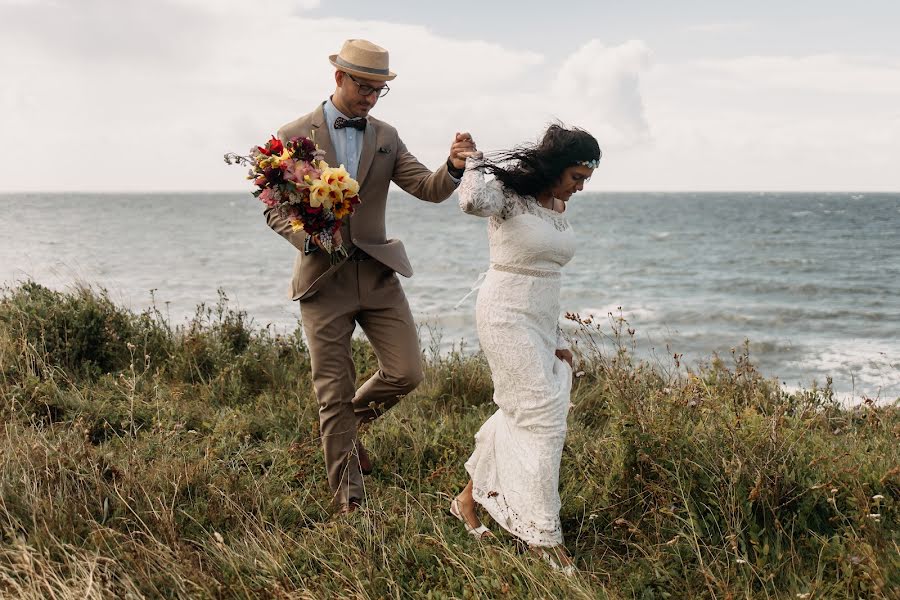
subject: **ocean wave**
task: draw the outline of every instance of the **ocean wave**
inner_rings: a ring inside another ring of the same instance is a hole
[[[900,344],[874,340],[853,339],[840,341],[821,349],[811,351],[790,366],[803,373],[817,373],[840,380],[841,387],[856,395],[865,395],[869,397],[886,400],[893,400],[900,397]]]
[[[614,318],[622,317],[631,322],[646,322],[653,321],[657,314],[657,310],[647,307],[630,307],[617,304],[612,304],[599,308],[589,307],[582,309],[579,313],[582,317],[603,318],[607,318],[610,314]]]
[[[769,279],[750,277],[741,277],[720,280],[713,285],[714,290],[720,292],[733,293],[738,290],[745,293],[764,296],[781,294],[790,295],[815,296],[826,298],[861,296],[873,301],[867,303],[871,306],[878,306],[877,299],[872,297],[877,294],[882,293],[886,295],[892,293],[890,289],[878,286],[868,287],[841,285],[828,281],[817,282],[805,281],[801,282],[781,279]]]

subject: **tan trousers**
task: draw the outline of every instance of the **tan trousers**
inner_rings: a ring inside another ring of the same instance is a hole
[[[309,346],[313,381],[319,405],[320,429],[329,484],[335,495],[335,502],[341,504],[365,499],[363,481],[355,448],[358,425],[375,419],[416,387],[424,377],[417,333],[410,309],[397,276],[390,268],[373,259],[358,262],[348,261],[327,279],[313,296],[300,302],[302,322]],[[351,337],[358,322],[373,347],[380,369],[359,388],[355,389],[356,373],[351,353]]]

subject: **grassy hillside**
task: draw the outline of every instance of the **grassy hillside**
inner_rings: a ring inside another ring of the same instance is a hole
[[[686,371],[672,362],[640,363],[630,354],[627,322],[582,320],[577,340],[584,371],[576,383],[561,477],[562,517],[567,544],[581,572],[573,579],[552,572],[504,536],[489,544],[473,541],[447,513],[449,498],[467,481],[463,466],[478,427],[493,410],[489,372],[481,356],[426,352],[426,382],[363,435],[376,466],[367,482],[368,508],[347,517],[332,516],[318,436],[317,408],[310,384],[308,353],[298,333],[284,337],[255,327],[222,296],[215,306],[200,306],[190,322],[175,328],[155,308],[138,315],[114,305],[102,290],[83,288],[60,294],[30,282],[4,292],[0,306],[0,596],[32,598],[111,597],[285,598],[518,597],[575,598],[896,598],[900,580],[900,408],[869,403],[841,409],[827,387],[788,394],[756,372],[745,348]],[[377,368],[369,347],[354,345],[360,382]]]

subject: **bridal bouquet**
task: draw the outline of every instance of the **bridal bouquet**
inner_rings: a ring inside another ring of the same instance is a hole
[[[359,183],[351,178],[343,166],[331,167],[323,160],[324,154],[310,138],[296,137],[285,143],[273,136],[264,146],[257,146],[251,149],[249,156],[243,156],[232,153],[225,154],[225,163],[251,167],[248,176],[257,187],[252,194],[287,219],[295,232],[302,229],[308,234],[317,236],[321,246],[330,254],[333,264],[347,256],[346,248],[334,246],[334,235],[340,228],[345,218],[351,215],[360,201],[358,195]]]

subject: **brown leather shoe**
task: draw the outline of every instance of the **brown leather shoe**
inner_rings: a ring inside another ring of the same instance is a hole
[[[365,475],[370,475],[373,471],[373,465],[366,450],[358,439],[355,443],[361,472]]]
[[[342,504],[338,510],[339,514],[349,514],[354,512],[360,508],[361,504],[356,498],[352,498],[346,503]]]

